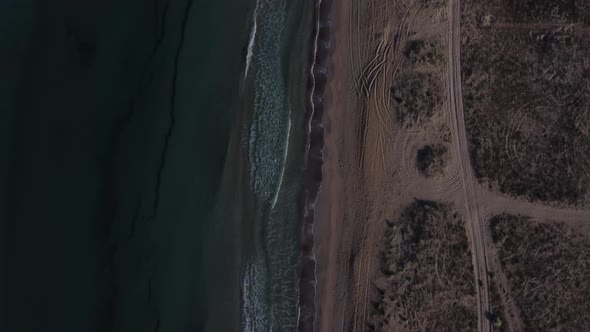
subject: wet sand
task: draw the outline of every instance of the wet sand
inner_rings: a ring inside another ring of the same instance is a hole
[[[347,203],[345,193],[347,185],[345,179],[353,171],[344,166],[352,162],[354,144],[350,144],[355,138],[353,134],[348,137],[345,133],[355,133],[354,118],[346,115],[353,111],[351,104],[351,94],[349,65],[346,51],[349,46],[348,30],[349,20],[348,14],[350,3],[334,2],[330,17],[332,28],[331,34],[333,49],[327,65],[329,76],[326,86],[326,95],[325,110],[323,117],[325,146],[323,152],[323,182],[315,207],[316,222],[315,227],[315,242],[317,286],[316,302],[318,307],[314,330],[323,331],[342,330],[343,326],[337,321],[332,321],[331,317],[338,317],[344,313],[336,313],[336,303],[343,300],[336,294],[342,294],[342,277],[337,276],[339,262],[338,253],[344,244],[342,234],[348,228],[343,223]]]
[[[324,165],[325,129],[324,125],[326,106],[327,82],[330,75],[329,63],[332,52],[332,31],[333,25],[331,20],[333,4],[331,0],[317,0],[314,15],[313,47],[311,58],[312,65],[310,69],[309,88],[310,102],[309,106],[311,117],[309,124],[309,146],[304,177],[305,187],[305,214],[301,244],[302,248],[301,261],[300,296],[299,300],[300,306],[299,331],[312,331],[316,322],[318,306],[317,299],[317,264],[315,251],[317,247],[314,229],[316,217],[316,203],[322,190]]]

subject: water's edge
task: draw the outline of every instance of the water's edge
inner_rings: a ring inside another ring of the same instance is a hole
[[[309,142],[304,173],[305,195],[305,208],[301,239],[300,273],[299,288],[299,304],[298,331],[313,331],[316,312],[315,296],[316,292],[316,264],[314,248],[315,238],[313,230],[315,205],[320,189],[322,181],[323,152],[324,144],[324,127],[322,121],[325,105],[324,101],[327,77],[327,60],[330,54],[330,37],[331,23],[329,18],[332,0],[316,0],[314,12],[313,44],[310,56],[310,74],[308,82],[309,92],[309,101],[308,108],[311,115],[309,125]]]
[[[253,14],[252,25],[246,58],[246,68],[242,82],[244,95],[253,98],[245,106],[248,113],[244,132],[243,147],[247,155],[249,186],[253,196],[252,206],[254,230],[250,241],[253,245],[253,255],[246,254],[241,276],[241,322],[243,331],[296,330],[298,319],[300,237],[304,211],[305,193],[303,177],[308,152],[310,111],[308,106],[309,88],[309,75],[314,3],[292,2],[285,0],[257,0]]]

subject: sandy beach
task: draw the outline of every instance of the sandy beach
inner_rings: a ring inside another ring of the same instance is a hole
[[[332,40],[333,48],[328,67],[327,106],[323,121],[325,128],[324,166],[322,188],[316,206],[316,247],[318,290],[316,300],[318,307],[315,330],[328,331],[403,330],[408,327],[388,316],[387,299],[382,298],[389,290],[384,286],[390,278],[382,276],[388,250],[384,246],[385,237],[415,199],[442,200],[454,209],[462,209],[464,202],[456,178],[458,167],[452,150],[440,174],[429,179],[416,168],[416,151],[425,146],[448,143],[449,120],[445,89],[446,57],[443,52],[440,60],[413,65],[408,45],[416,40],[425,41],[444,51],[446,44],[447,6],[426,6],[408,2],[391,5],[371,1],[366,3],[334,2],[331,19],[333,26]],[[403,93],[403,84],[415,71],[427,77],[429,86],[424,87],[435,101],[428,112],[411,112],[396,104],[395,93]],[[419,307],[409,307],[419,321],[438,311],[431,306],[422,312]],[[470,270],[467,266],[468,287],[474,288],[475,280],[469,276]],[[459,301],[474,303],[468,294]],[[418,291],[408,295],[419,297]],[[460,230],[461,239],[465,237],[464,232]]]
[[[326,89],[326,111],[323,118],[325,137],[323,176],[322,188],[316,204],[315,247],[317,262],[317,293],[316,300],[318,307],[314,330],[319,331],[328,331],[345,330],[344,320],[351,312],[346,303],[354,304],[354,294],[347,291],[353,287],[348,264],[344,253],[351,251],[351,236],[360,223],[346,223],[346,217],[365,207],[350,199],[349,195],[353,193],[353,185],[358,179],[359,174],[355,167],[357,140],[354,134],[357,130],[356,101],[353,91],[353,76],[349,53],[351,45],[350,26],[351,2],[335,2],[331,12],[332,30],[332,52],[328,62],[329,77]]]

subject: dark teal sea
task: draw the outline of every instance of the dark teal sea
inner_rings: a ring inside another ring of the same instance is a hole
[[[299,240],[303,212],[302,179],[309,120],[305,107],[313,1],[263,0],[120,0],[83,1],[0,0],[0,331],[123,331],[295,331],[297,319]]]

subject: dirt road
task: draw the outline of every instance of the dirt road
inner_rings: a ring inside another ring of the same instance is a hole
[[[459,159],[459,168],[462,179],[465,204],[468,233],[471,239],[474,270],[475,277],[478,283],[476,288],[478,303],[478,331],[491,331],[491,322],[486,317],[491,311],[490,287],[488,277],[489,266],[487,261],[485,229],[479,215],[477,192],[475,188],[475,178],[471,167],[465,127],[461,79],[460,50],[460,0],[449,0],[449,16],[448,39],[449,54],[448,67],[449,111],[451,128],[456,155]]]
[[[459,158],[459,172],[462,184],[468,232],[470,236],[474,267],[474,272],[478,285],[477,289],[478,307],[478,331],[491,331],[492,323],[487,317],[492,311],[491,305],[489,272],[497,273],[502,271],[493,254],[487,223],[494,215],[505,213],[528,216],[537,219],[550,221],[561,221],[577,227],[586,228],[589,215],[587,210],[562,209],[540,204],[531,203],[501,195],[490,191],[479,185],[472,168],[465,125],[463,103],[461,76],[461,69],[460,0],[449,0],[449,9],[448,41],[449,53],[448,70],[449,108],[450,122],[456,158]],[[514,327],[523,327],[519,317],[513,317],[513,322],[508,323]],[[506,278],[500,278],[500,282],[506,288]]]

